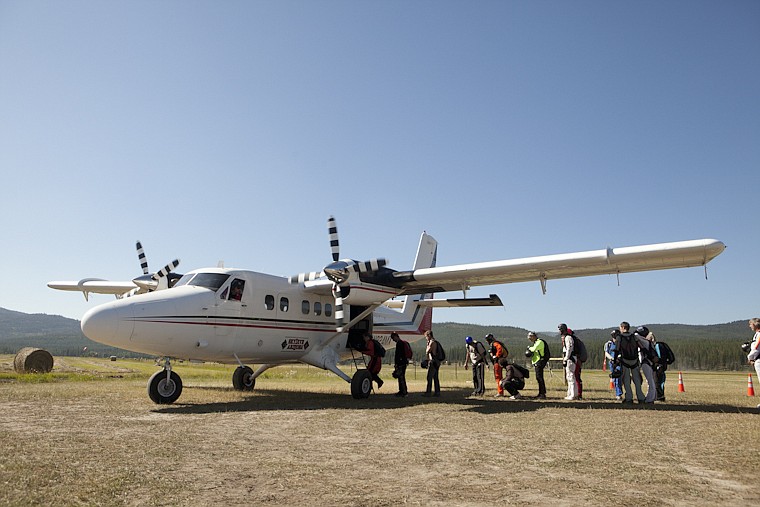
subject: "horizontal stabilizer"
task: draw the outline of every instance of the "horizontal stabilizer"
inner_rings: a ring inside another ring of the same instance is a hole
[[[443,307],[465,307],[488,306],[504,306],[498,295],[492,294],[486,298],[467,298],[445,299],[428,299],[419,301],[418,305],[422,307],[434,307],[438,308]]]

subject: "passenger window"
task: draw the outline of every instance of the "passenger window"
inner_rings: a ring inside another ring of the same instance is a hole
[[[304,315],[308,315],[310,312],[310,304],[308,300],[302,300],[302,312]]]
[[[270,295],[266,295],[265,298],[265,308],[268,310],[273,310],[275,305],[275,300],[274,296]]]
[[[280,311],[285,312],[287,312],[289,307],[289,302],[288,298],[284,297],[281,297],[280,302]]]
[[[332,313],[332,305],[328,303],[327,302],[324,306],[324,313],[326,317],[331,317]]]
[[[320,302],[315,302],[314,305],[314,315],[319,316],[321,315],[322,311],[322,307]]]

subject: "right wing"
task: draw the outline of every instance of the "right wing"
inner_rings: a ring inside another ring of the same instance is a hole
[[[398,286],[404,290],[401,294],[413,294],[465,290],[473,286],[539,281],[544,289],[547,280],[555,279],[700,266],[704,265],[724,251],[725,246],[722,242],[712,239],[704,239],[601,250],[467,264],[416,269],[410,272],[398,272],[394,274],[398,281]]]

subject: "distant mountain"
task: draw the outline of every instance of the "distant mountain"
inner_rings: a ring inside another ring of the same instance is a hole
[[[739,346],[753,337],[747,326],[747,319],[716,325],[646,324],[659,340],[668,342],[678,358],[673,369],[698,369],[741,370],[747,366]],[[82,334],[79,321],[55,315],[29,314],[0,308],[0,353],[14,354],[21,348],[31,346],[43,348],[55,355],[79,356],[85,354],[114,355],[135,357],[141,355],[92,342]],[[524,352],[529,343],[526,329],[508,326],[487,326],[472,324],[447,322],[433,324],[434,335],[444,346],[450,361],[464,361],[464,337],[469,336],[481,341],[487,333],[492,333],[507,345],[511,358],[524,361]],[[576,334],[586,343],[589,354],[588,368],[600,368],[603,360],[603,345],[609,338],[612,327],[603,329],[575,329]],[[538,332],[549,344],[553,357],[560,357],[562,350],[557,332]],[[413,343],[416,358],[424,354],[424,339]]]

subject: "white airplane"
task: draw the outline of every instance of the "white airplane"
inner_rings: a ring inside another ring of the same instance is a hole
[[[354,398],[367,398],[373,388],[368,370],[359,368],[351,378],[337,366],[341,360],[361,358],[362,336],[367,332],[391,349],[390,332],[396,332],[413,342],[432,326],[432,308],[446,306],[497,306],[502,304],[496,294],[486,298],[466,298],[466,291],[473,286],[538,281],[545,294],[547,280],[697,266],[704,266],[726,248],[722,242],[712,239],[687,241],[448,266],[436,267],[437,240],[423,231],[412,270],[398,271],[388,268],[384,259],[359,262],[349,259],[340,260],[338,234],[333,216],[328,222],[333,261],[320,272],[304,273],[290,278],[231,268],[198,269],[187,273],[165,290],[151,290],[125,299],[139,284],[101,282],[102,286],[79,282],[50,282],[51,288],[117,295],[118,300],[91,308],[80,321],[83,333],[93,341],[136,352],[163,357],[163,369],[156,372],[148,382],[148,396],[156,403],[174,403],[183,391],[181,377],[172,369],[171,358],[238,364],[231,381],[236,390],[253,390],[256,378],[272,366],[300,362],[331,371],[349,383]],[[464,299],[432,299],[433,293],[463,290]],[[261,364],[255,373],[246,363]]]

